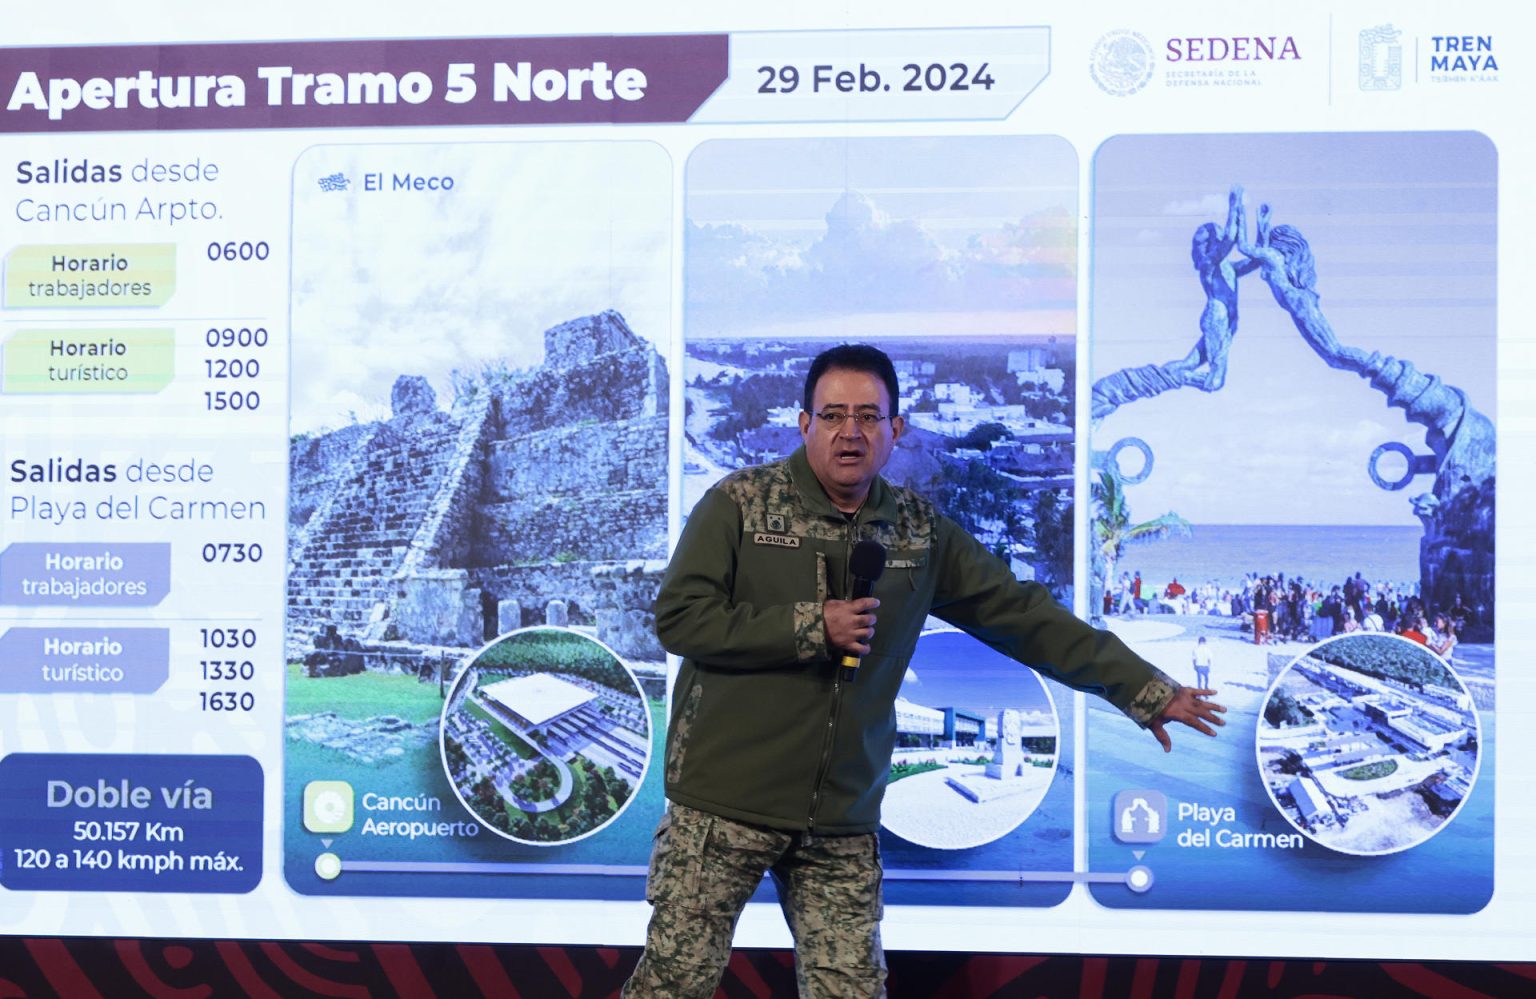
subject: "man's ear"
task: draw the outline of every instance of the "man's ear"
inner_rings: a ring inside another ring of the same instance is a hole
[[[890,418],[892,439],[893,445],[903,435],[905,428],[905,422],[903,416],[897,415]]]
[[[798,421],[799,429],[803,439],[807,438],[813,417],[808,412],[802,411],[799,415]]]

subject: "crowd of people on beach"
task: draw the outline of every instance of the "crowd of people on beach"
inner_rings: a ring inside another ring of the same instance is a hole
[[[1458,594],[1450,608],[1432,609],[1419,597],[1417,584],[1369,583],[1359,571],[1337,585],[1317,584],[1281,573],[1266,575],[1249,572],[1235,589],[1212,582],[1186,587],[1176,577],[1160,589],[1144,582],[1138,570],[1134,575],[1127,571],[1106,591],[1105,612],[1125,615],[1156,612],[1237,617],[1258,644],[1286,641],[1314,642],[1336,635],[1358,632],[1394,633],[1422,644],[1444,658],[1449,658],[1473,613]]]

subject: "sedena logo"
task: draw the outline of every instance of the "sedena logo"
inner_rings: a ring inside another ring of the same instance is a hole
[[[1105,33],[1094,45],[1090,59],[1090,72],[1097,86],[1104,92],[1113,96],[1128,96],[1143,90],[1151,80],[1155,66],[1154,50],[1145,36],[1135,31],[1121,29]]]
[[[1237,36],[1179,37],[1169,38],[1166,43],[1166,57],[1168,62],[1268,62],[1301,60],[1301,53],[1293,36]]]

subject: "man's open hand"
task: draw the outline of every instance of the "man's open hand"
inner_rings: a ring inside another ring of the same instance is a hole
[[[1228,710],[1222,705],[1206,699],[1215,693],[1214,689],[1181,687],[1162,714],[1148,727],[1166,753],[1172,751],[1172,740],[1165,727],[1168,722],[1178,722],[1213,738],[1217,733],[1212,726],[1220,727],[1225,725],[1225,721],[1219,716]]]

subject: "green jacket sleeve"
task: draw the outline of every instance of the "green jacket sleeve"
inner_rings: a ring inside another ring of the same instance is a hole
[[[1089,626],[1060,605],[1040,583],[1017,581],[1007,566],[951,520],[941,517],[936,524],[935,555],[941,562],[932,614],[971,634],[998,651],[1074,689],[1099,695],[1144,728],[1158,719],[1178,688],[1178,683],[1134,653],[1124,642],[1109,632]]]
[[[715,668],[758,669],[828,658],[821,603],[809,601],[759,607],[735,600],[735,579],[742,536],[741,513],[735,502],[719,489],[711,489],[692,511],[667,568],[656,602],[656,628],[661,644],[668,651]]]

